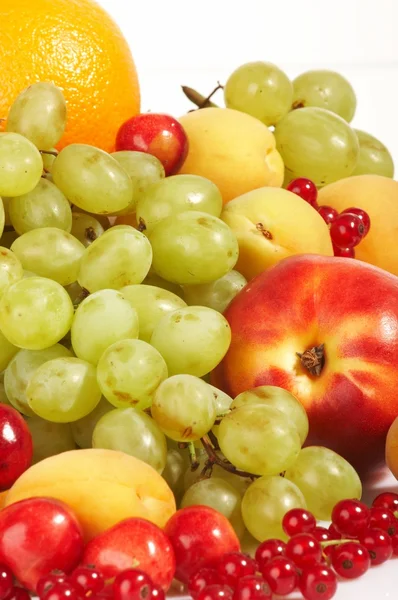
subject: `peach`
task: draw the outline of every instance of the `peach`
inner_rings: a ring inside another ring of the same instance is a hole
[[[392,424],[388,432],[386,440],[386,447],[385,451],[386,461],[388,467],[391,471],[395,478],[398,479],[398,416]]]

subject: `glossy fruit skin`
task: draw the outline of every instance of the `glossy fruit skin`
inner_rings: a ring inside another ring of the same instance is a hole
[[[10,594],[13,588],[14,579],[13,574],[9,567],[5,565],[0,565],[0,600],[5,600]]]
[[[380,507],[372,507],[370,511],[369,526],[371,528],[381,529],[386,532],[387,532],[390,537],[394,536],[398,531],[398,522],[395,516],[391,510]]]
[[[332,569],[324,565],[314,565],[305,569],[304,570],[300,577],[299,588],[305,600],[330,600],[335,595],[337,588],[337,579],[335,574]]]
[[[366,236],[370,229],[371,225],[370,217],[369,216],[367,212],[362,209],[354,207],[351,207],[344,210],[343,210],[341,214],[347,214],[345,213],[353,214],[357,215],[361,220],[363,224],[365,229],[364,230],[363,236]]]
[[[236,583],[243,577],[255,574],[258,568],[257,563],[249,556],[239,553],[226,553],[217,563],[217,571],[221,576],[226,578],[226,584],[235,587]]]
[[[81,527],[72,511],[62,502],[48,498],[33,498],[21,501],[3,509],[0,513],[0,562],[7,564],[18,579],[25,587],[31,590],[35,590],[39,579],[53,570],[57,569],[68,573],[76,567],[82,557],[84,544]]]
[[[238,580],[236,587],[235,586],[234,600],[272,600],[272,593],[270,587],[262,577],[258,575],[248,575]]]
[[[316,186],[310,179],[304,178],[295,178],[287,187],[287,189],[292,192],[299,196],[306,201],[315,208],[317,208],[317,201],[318,191]]]
[[[363,503],[356,500],[342,500],[335,505],[332,514],[332,522],[336,529],[343,535],[350,537],[356,537],[362,533],[368,526],[370,515],[370,509]]]
[[[330,229],[330,233],[333,244],[339,247],[344,248],[353,247],[357,246],[365,235],[365,227],[361,219],[358,215],[350,213],[341,213],[332,223]]]
[[[36,592],[39,597],[43,597],[55,584],[59,583],[63,583],[67,582],[68,576],[64,572],[55,570],[50,573],[46,574],[40,578],[36,586]]]
[[[282,525],[284,530],[287,535],[292,536],[301,533],[313,533],[316,527],[316,520],[312,513],[304,509],[292,509],[286,513],[283,519]]]
[[[319,526],[318,526],[312,531],[312,535],[320,542],[330,541],[330,540],[334,539],[333,537],[333,533],[331,532],[327,529],[323,527]]]
[[[211,585],[200,592],[198,596],[198,600],[232,600],[234,597],[233,591],[230,587],[221,585]]]
[[[70,577],[71,582],[78,587],[80,586],[86,594],[88,593],[95,594],[101,591],[105,586],[105,581],[102,573],[95,569],[88,567],[81,566],[76,568],[73,572]]]
[[[258,547],[255,554],[255,558],[261,569],[265,564],[269,562],[274,558],[278,556],[285,556],[286,550],[286,542],[276,539],[269,539],[261,543]]]
[[[82,600],[83,597],[82,590],[77,589],[72,583],[68,582],[58,582],[51,588],[42,596],[41,595],[41,600]],[[20,598],[15,599],[18,600],[25,600]]]
[[[350,248],[341,248],[337,246],[333,245],[334,256],[340,257],[351,258],[355,258],[355,249],[354,247]]]
[[[345,458],[356,468],[363,472],[384,460],[385,437],[390,426],[398,413],[398,397],[394,390],[398,387],[398,358],[391,355],[391,344],[398,344],[398,281],[394,276],[360,261],[348,261],[342,258],[302,255],[287,258],[272,268],[262,273],[245,287],[245,293],[237,295],[224,314],[231,326],[232,342],[224,359],[212,374],[212,384],[234,397],[246,390],[263,385],[279,386],[291,392],[301,401],[309,417],[310,431],[306,444],[327,446]],[[295,352],[303,353],[323,343],[326,362],[318,378],[311,375],[303,366]],[[334,296],[340,288],[344,281],[344,297],[337,303]],[[349,375],[353,356],[356,362],[354,384]],[[356,416],[359,405],[363,418],[359,421]],[[383,334],[388,321],[389,340]],[[312,330],[317,332],[316,337],[306,337]],[[379,300],[376,306],[374,300],[376,290]],[[375,370],[369,375],[369,364]],[[317,290],[315,303],[313,289]]]
[[[133,117],[122,124],[119,129],[116,138],[116,151],[121,151],[125,150],[145,152],[153,155],[160,160],[165,169],[166,176],[174,174],[180,169],[184,162],[188,152],[188,140],[182,125],[175,119],[167,114],[145,113]]]
[[[212,565],[226,553],[240,551],[240,544],[235,532],[227,518],[208,506],[191,506],[179,510],[170,518],[164,529],[172,544],[175,554],[177,567],[175,577],[185,584],[191,575],[202,567]]]
[[[348,542],[335,547],[330,555],[332,565],[338,575],[346,579],[354,579],[361,576],[369,569],[371,563],[368,550],[363,546],[355,542]]]
[[[174,553],[171,543],[163,531],[156,525],[146,520],[138,518],[132,518],[124,520],[92,539],[86,546],[82,562],[86,565],[94,565],[101,573],[105,579],[109,579],[129,568],[134,564],[138,564],[140,570],[148,574],[156,585],[160,585],[166,592],[169,588],[174,576],[176,566]]]
[[[0,90],[0,118],[6,118],[11,103],[19,93],[32,83],[39,81],[52,81],[64,91],[68,107],[67,129],[59,146],[80,142],[97,146],[107,151],[112,151],[117,130],[124,120],[139,112],[140,98],[137,74],[128,44],[118,27],[102,7],[91,0],[81,0],[74,2],[67,0],[37,0],[33,3],[29,0],[2,0],[0,14],[2,25],[0,33],[0,46],[4,60]],[[95,97],[95,110],[92,104]],[[5,123],[0,123],[0,130]]]
[[[374,499],[372,503],[372,507],[379,507],[391,510],[393,512],[398,511],[398,494],[393,492],[383,492]]]
[[[297,567],[301,569],[321,562],[322,556],[322,548],[320,544],[313,535],[306,533],[299,533],[290,538],[286,547],[286,556],[295,563]]]
[[[203,590],[208,586],[213,585],[226,585],[227,583],[226,578],[218,573],[216,569],[212,568],[207,568],[205,567],[200,569],[190,576],[187,585],[188,591],[190,595],[194,598]]]
[[[372,566],[375,566],[381,564],[391,558],[393,551],[392,541],[388,534],[384,530],[373,528],[369,528],[359,536],[359,540],[362,545],[368,549]]]
[[[327,224],[331,224],[337,217],[339,213],[338,212],[337,210],[332,207],[326,205],[322,205],[317,208],[318,213],[319,213]]]
[[[298,582],[298,572],[297,567],[294,562],[287,558],[280,556],[265,564],[261,570],[263,576],[269,585],[273,593],[280,595],[287,595],[296,589]]]
[[[138,569],[127,569],[117,575],[113,584],[113,596],[114,600],[129,600],[133,598],[137,600],[145,600],[152,592],[153,582],[149,575]]]
[[[32,437],[26,422],[20,414],[12,407],[4,404],[0,404],[0,460],[1,464],[0,477],[0,491],[8,490],[18,478],[31,464],[33,453]]]

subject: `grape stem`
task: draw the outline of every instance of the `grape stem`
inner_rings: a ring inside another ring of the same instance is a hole
[[[79,306],[82,301],[90,295],[90,293],[87,289],[83,288],[82,289],[82,290],[78,296],[75,299],[73,303],[73,305],[75,309]]]
[[[215,103],[211,102],[211,99],[216,92],[220,89],[223,89],[223,84],[222,86],[218,81],[217,85],[210,94],[206,97],[201,94],[194,89],[190,87],[186,86],[181,86],[183,92],[188,99],[194,104],[198,107],[198,109],[210,107],[219,107]]]
[[[201,438],[201,442],[208,456],[208,468],[213,465],[216,464],[225,470],[242,477],[247,477],[253,479],[259,477],[251,473],[237,469],[233,464],[217,455],[216,451],[211,442],[209,435],[205,435],[205,436]]]
[[[52,155],[52,156],[56,157],[58,156],[58,152],[56,151],[44,150],[40,150],[40,152],[41,154]]]
[[[189,442],[188,445],[189,455],[191,467],[191,471],[196,471],[200,465],[200,464],[197,458],[196,451],[195,447],[193,442]]]

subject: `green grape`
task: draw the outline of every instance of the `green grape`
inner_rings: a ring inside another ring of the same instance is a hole
[[[109,219],[106,215],[96,214],[91,213],[80,208],[75,208],[77,209],[73,209],[73,212],[77,212],[81,214],[85,214],[90,216],[96,219],[100,224],[104,230],[105,231],[107,231],[111,226],[110,220]]]
[[[123,229],[112,228],[103,234],[88,247],[82,257],[78,279],[79,284],[92,293],[102,289],[119,289],[128,285],[141,283],[149,271],[152,259],[152,250],[149,241],[143,234],[131,227],[125,225]]]
[[[148,235],[156,225],[169,216],[188,211],[197,211],[219,217],[221,213],[223,204],[221,194],[216,185],[206,178],[197,175],[183,174],[168,177],[150,186],[139,199],[136,214],[139,225],[144,228]]]
[[[151,267],[148,274],[145,278],[142,283],[146,285],[150,285],[156,287],[169,291],[183,299],[183,291],[182,287],[177,284],[168,281],[163,279],[155,273]]]
[[[23,278],[24,271],[20,261],[14,252],[7,248],[0,246],[0,298],[8,287],[8,286]]]
[[[51,181],[41,178],[35,188],[28,193],[11,199],[9,206],[9,212],[11,221],[14,228],[20,235],[34,229],[48,227],[55,227],[70,232],[72,224],[72,215],[69,202],[63,194]]]
[[[0,329],[10,342],[16,346],[27,349],[36,350],[47,348],[61,340],[67,333],[71,326],[73,315],[73,305],[68,294],[63,287],[56,282],[42,277],[29,277],[16,282],[6,290],[0,303]]]
[[[362,494],[362,487],[360,478],[352,466],[345,459],[328,448],[317,446],[312,446],[302,449],[297,460],[285,473],[285,477],[298,486],[305,498],[308,508],[317,519],[329,520],[334,506],[341,500],[348,498],[360,499]]]
[[[95,367],[89,363],[80,359],[72,357],[61,357],[50,360],[38,367],[31,377],[26,390],[26,395],[29,407],[40,417],[49,421],[61,423],[69,423],[82,418],[90,413],[99,403],[101,396],[101,392],[97,383]]]
[[[387,177],[393,178],[394,174],[394,165],[392,157],[386,146],[375,137],[365,132],[354,129],[359,142],[359,157],[358,162],[351,176],[366,174],[375,174]]]
[[[258,119],[268,126],[274,125],[290,111],[293,98],[293,85],[285,73],[275,65],[268,62],[257,61],[247,63],[236,69],[229,77],[224,87],[224,95],[225,103],[228,108],[235,109],[248,114]]]
[[[295,484],[283,477],[277,476],[261,477],[251,484],[244,495],[242,502],[242,515],[244,523],[247,529],[254,538],[261,542],[267,539],[275,539],[288,540],[287,536],[282,528],[282,520],[286,512],[294,508],[307,508],[303,494]]]
[[[82,301],[77,308],[71,327],[71,338],[73,349],[77,357],[96,365],[104,351],[115,342],[129,338],[137,338],[139,331],[139,319],[136,311],[123,294],[115,290],[105,289],[94,293]]]
[[[153,331],[155,327],[164,315],[186,306],[186,303],[178,296],[162,288],[142,284],[127,286],[120,290],[123,295],[137,312],[139,321],[139,338],[147,342],[150,342]]]
[[[221,390],[209,384],[209,385],[213,392],[217,415],[222,415],[227,412],[230,408],[233,401],[232,397],[227,394]],[[218,433],[219,425],[215,425],[212,430],[214,434],[218,437]]]
[[[52,174],[54,181],[71,203],[86,211],[96,214],[112,214],[125,208],[130,204],[133,192],[132,182],[127,173],[119,163],[107,153],[90,145],[80,144],[72,144],[62,149],[52,166]]]
[[[232,409],[251,404],[262,404],[276,408],[283,413],[294,423],[299,435],[302,446],[308,436],[309,424],[307,414],[303,406],[291,393],[284,389],[276,386],[260,386],[242,393],[236,396],[231,406]]]
[[[227,470],[216,464],[212,468],[211,472],[212,476],[225,481],[230,484],[233,488],[237,490],[241,497],[243,496],[252,481],[250,478],[237,475]],[[202,473],[208,461],[208,454],[204,451],[196,450],[199,465],[198,469],[192,471],[190,467],[186,469],[184,476],[184,491],[188,490],[191,486],[203,477]]]
[[[137,202],[148,186],[159,181],[165,177],[165,171],[161,162],[153,155],[146,153],[134,151],[120,151],[110,154],[125,170],[131,178],[133,185],[133,194],[132,199],[128,207],[116,213],[120,215],[134,213],[136,209]]]
[[[293,98],[293,108],[316,107],[326,109],[335,113],[344,119],[349,122],[353,119],[356,109],[356,95],[350,83],[340,74],[336,72],[328,70],[312,70],[299,75],[293,82],[294,95]]]
[[[72,215],[72,223],[71,234],[75,237],[87,248],[94,241],[104,233],[104,229],[99,221],[95,217],[85,213],[73,212]]]
[[[167,445],[165,436],[153,419],[142,411],[130,407],[125,409],[120,408],[112,410],[102,417],[97,423],[94,430],[92,442],[93,448],[101,448],[120,451],[135,457],[152,466],[157,472],[161,473],[165,467],[167,454]]]
[[[20,134],[27,138],[36,146],[42,150],[47,150],[58,143],[64,132],[66,124],[66,103],[62,91],[52,83],[48,82],[38,82],[30,86],[20,93],[11,106],[6,125],[6,130]]]
[[[112,405],[102,396],[98,405],[87,415],[81,419],[75,421],[70,424],[71,429],[74,440],[78,447],[84,449],[92,448],[92,438],[95,426],[102,416],[115,409],[113,405]]]
[[[29,140],[17,133],[0,133],[0,196],[14,197],[28,193],[35,188],[41,177],[43,169],[43,162],[39,151]],[[2,218],[3,224],[0,228],[2,233],[4,222],[4,210],[2,207]]]
[[[43,164],[43,168],[46,175],[50,175],[51,173],[53,164],[57,155],[58,155],[58,151],[54,148],[51,148],[47,150],[49,151],[43,151],[41,152]]]
[[[7,228],[12,226],[9,213],[9,206],[11,199],[12,198],[4,197],[3,195],[2,202],[4,210],[4,226]]]
[[[223,313],[233,299],[243,288],[246,285],[247,281],[238,271],[232,270],[219,279],[209,283],[189,286],[184,286],[184,297],[188,305],[199,305],[208,307]]]
[[[113,344],[102,354],[97,367],[97,377],[99,385],[103,394],[110,403],[119,408],[133,407],[140,409],[145,409],[151,405],[154,392],[162,381],[166,379],[168,375],[166,363],[158,351],[146,342],[135,339],[124,339]]]
[[[238,536],[243,535],[244,527],[241,511],[241,496],[237,490],[225,480],[215,477],[210,477],[199,481],[195,483],[187,490],[182,499],[180,508],[197,505],[209,506],[225,516],[231,523],[235,530]]]
[[[53,423],[36,416],[27,419],[27,424],[32,435],[33,447],[33,464],[52,456],[65,452],[76,449],[76,445],[73,438],[70,423]]]
[[[27,416],[32,416],[35,414],[29,406],[26,394],[26,390],[31,378],[37,369],[43,364],[56,358],[72,356],[72,353],[60,344],[56,344],[48,348],[41,350],[20,350],[12,359],[9,363],[5,371],[4,380],[5,389],[10,402],[18,411]]]
[[[166,458],[166,464],[161,476],[163,477],[175,496],[178,505],[184,493],[184,474],[187,467],[187,463],[182,454],[176,449],[169,449]]]
[[[31,271],[42,277],[46,277],[55,281],[64,286],[75,282],[79,273],[80,263],[85,250],[84,246],[71,234],[55,227],[43,227],[29,231],[20,236],[12,245],[11,249],[20,260],[23,268]]]
[[[12,230],[13,231],[4,231],[0,239],[0,246],[10,249],[12,244],[18,237],[18,233],[16,231]],[[0,216],[1,214],[1,208],[0,210]],[[0,218],[1,220],[1,215]]]
[[[200,377],[208,373],[218,365],[228,350],[231,340],[231,332],[228,322],[220,313],[206,307],[194,306],[196,307],[184,307],[164,315],[155,326],[151,339],[151,344],[161,353],[167,364],[170,375],[182,373],[194,375]]]
[[[216,418],[216,410],[212,391],[206,383],[200,379],[191,375],[184,375],[171,376],[161,383],[155,392],[151,409],[152,415],[164,433],[170,438],[176,441],[186,442],[198,440],[210,431]]]
[[[351,175],[357,163],[359,154],[359,145],[357,137],[353,129],[340,117],[325,109],[311,107],[292,111],[278,123],[274,133],[278,150],[282,156],[285,166],[285,176],[286,182],[298,177],[305,177],[310,179],[319,187]]]
[[[275,475],[282,472],[294,464],[299,454],[301,447],[300,438],[295,424],[276,408],[262,404],[247,404],[234,410],[222,419],[218,432],[218,440],[221,450],[227,459],[237,468],[258,475]]]
[[[0,371],[4,371],[7,367],[11,360],[18,352],[19,348],[11,343],[4,335],[0,330]]]
[[[240,538],[241,552],[254,558],[259,545],[259,542],[251,535],[246,528],[244,532]]]

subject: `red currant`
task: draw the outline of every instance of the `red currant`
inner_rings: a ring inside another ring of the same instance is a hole
[[[220,575],[215,569],[211,568],[201,568],[194,574],[190,578],[188,582],[188,590],[192,597],[196,597],[202,590],[211,585],[220,584],[225,586],[227,582],[225,577]]]
[[[14,586],[16,587],[13,587],[9,596],[7,596],[7,600],[31,600],[31,596],[27,590],[20,587]],[[72,596],[69,597],[72,598]],[[77,595],[76,598],[78,597]]]
[[[278,539],[268,539],[260,544],[255,554],[255,558],[261,570],[262,566],[269,562],[274,558],[278,556],[284,556],[286,549],[286,543]]]
[[[41,597],[51,588],[57,583],[63,583],[68,580],[68,576],[64,572],[60,571],[54,571],[40,578],[37,584],[36,588],[37,596]]]
[[[285,514],[282,522],[282,526],[285,533],[289,536],[293,536],[299,533],[312,533],[316,526],[316,520],[313,514],[305,509],[295,508],[290,510]]]
[[[233,590],[228,586],[219,585],[215,584],[216,585],[210,585],[200,592],[198,596],[198,600],[233,600]]]
[[[85,595],[89,591],[92,595],[99,592],[105,587],[105,581],[101,573],[94,568],[81,566],[76,568],[71,575],[70,579],[75,586],[80,586],[84,591]]]
[[[395,534],[395,535],[391,537],[391,538],[393,553],[394,556],[398,556],[398,533]]]
[[[337,540],[342,538],[342,536],[337,530],[333,523],[331,523],[331,524],[328,528],[328,530],[332,537],[331,539]]]
[[[391,558],[393,551],[393,545],[391,539],[387,533],[380,529],[371,528],[365,531],[359,538],[360,543],[368,550],[370,557],[371,563],[373,566],[381,564]]]
[[[365,229],[361,219],[356,215],[348,213],[340,214],[332,223],[330,229],[330,235],[334,245],[343,248],[353,247],[358,245],[363,238]]]
[[[310,179],[304,178],[297,178],[290,183],[287,187],[288,190],[294,193],[299,196],[315,208],[317,205],[317,199],[318,193],[317,189],[315,185]]]
[[[83,596],[83,593],[77,589],[74,585],[66,581],[67,582],[58,582],[53,585],[47,592],[44,592],[44,595],[39,597],[43,600],[81,600]],[[25,600],[21,598],[17,598],[17,600]]]
[[[391,510],[394,514],[398,509],[398,494],[393,492],[384,492],[379,495],[373,500],[372,507],[380,507],[385,508]]]
[[[222,576],[226,577],[228,586],[234,587],[238,579],[239,579],[247,575],[254,575],[257,570],[257,563],[250,556],[237,552],[233,552],[227,553],[217,562],[216,568],[218,573]]]
[[[332,223],[338,216],[339,214],[337,210],[330,206],[325,205],[317,207],[318,212],[324,220],[328,225]]]
[[[352,248],[340,248],[337,246],[333,244],[333,246],[334,256],[341,257],[351,258],[355,258],[355,250],[352,246]]]
[[[364,226],[365,230],[363,236],[364,237],[369,232],[371,224],[370,218],[368,214],[363,210],[359,208],[352,207],[342,211],[342,215],[348,213],[357,215],[361,220]]]
[[[165,600],[165,594],[162,588],[158,585],[153,584],[151,595],[151,600]]]
[[[0,567],[0,600],[4,600],[7,596],[8,597],[13,589],[13,580],[14,580],[12,571],[10,570],[8,566],[1,564]]]
[[[142,571],[134,569],[129,569],[122,572],[117,575],[113,584],[113,594],[115,600],[131,600],[132,597],[136,600],[146,600],[151,594],[153,586],[153,583],[150,577]]]
[[[347,579],[353,579],[361,576],[370,568],[370,559],[368,550],[363,546],[355,542],[347,542],[335,547],[331,555],[331,559],[332,565],[338,575]]]
[[[234,600],[272,600],[272,592],[267,582],[259,575],[247,575],[239,580],[235,589]]]
[[[343,535],[352,537],[356,537],[367,528],[370,516],[370,509],[363,503],[356,500],[342,500],[336,504],[332,512],[332,521],[337,530]]]
[[[288,595],[296,589],[298,582],[298,572],[296,564],[291,560],[282,556],[277,556],[267,563],[262,568],[262,575],[269,585],[272,592],[278,595]]]
[[[369,527],[381,529],[387,532],[390,536],[394,536],[397,532],[397,521],[393,513],[388,509],[380,507],[372,507],[370,511]]]
[[[322,560],[322,547],[316,538],[310,534],[304,533],[302,534],[298,534],[294,536],[287,542],[286,549],[286,556],[292,560],[300,568],[318,563]]]
[[[319,542],[324,542],[329,541],[334,539],[332,532],[330,532],[327,528],[319,526],[318,525],[312,533],[312,534],[318,541]]]
[[[337,588],[337,578],[334,572],[328,567],[324,565],[313,565],[304,569],[300,577],[299,584],[299,588],[305,600],[330,600],[335,595]]]

